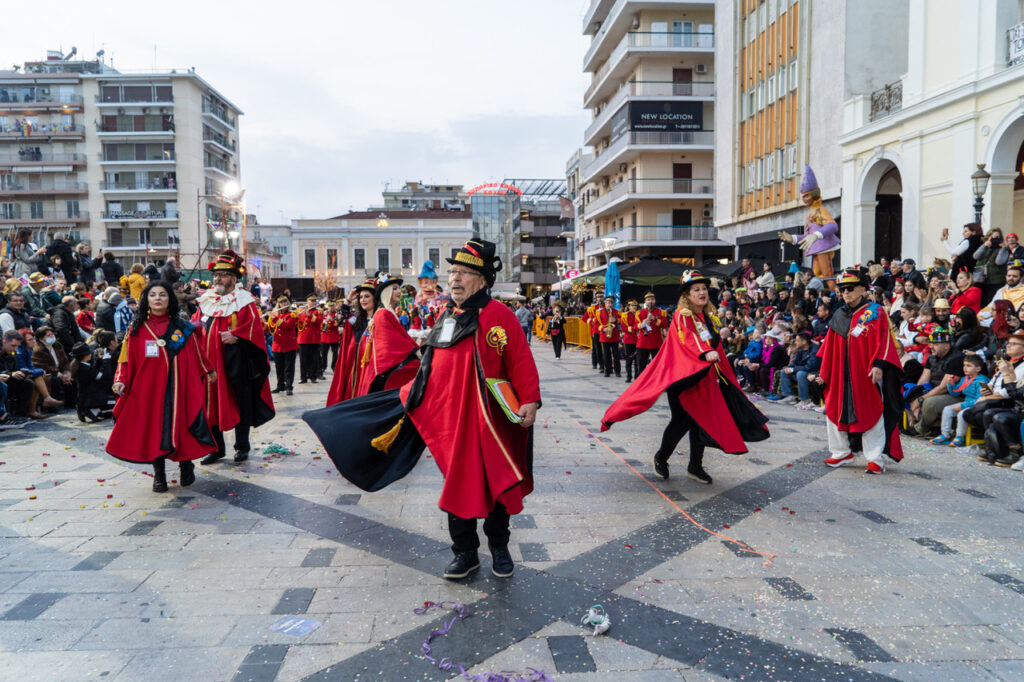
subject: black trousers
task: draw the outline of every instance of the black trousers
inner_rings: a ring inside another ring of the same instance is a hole
[[[613,366],[616,376],[621,376],[621,365],[619,355],[619,341],[613,342],[601,342],[603,354],[603,367],[605,376],[610,376]]]
[[[556,359],[560,358],[562,349],[564,345],[564,338],[562,334],[558,334],[551,337],[554,352]]]
[[[592,334],[592,353],[591,351],[592,359],[592,367],[596,368],[600,367],[603,371],[604,367],[603,356],[599,334]]]
[[[294,381],[295,369],[295,364],[297,350],[275,353],[274,357],[276,376],[276,388],[283,390],[292,390]]]
[[[474,552],[479,548],[480,542],[477,532],[477,519],[463,519],[448,512],[448,522],[449,532],[453,542],[452,551],[457,554],[463,552]],[[510,516],[503,504],[499,502],[484,520],[483,529],[490,547],[506,547],[510,539]]]
[[[643,372],[648,363],[654,358],[658,351],[658,349],[637,348],[637,367],[638,375]]]
[[[698,441],[697,424],[693,419],[682,407],[679,402],[680,390],[669,390],[668,397],[672,418],[663,433],[661,445],[655,456],[666,459],[671,455],[682,438],[689,432],[690,438],[690,464],[694,466],[701,466],[704,452],[704,445]]]
[[[963,416],[966,423],[975,428],[974,435],[977,437],[982,436],[984,432],[991,423],[991,417],[986,418],[987,413],[998,410],[1012,409],[1014,402],[1009,399],[990,399],[992,400],[978,401],[972,406],[963,411]]]
[[[1023,417],[1014,409],[996,409],[984,412],[983,421],[985,426],[984,439],[987,452],[998,459],[1007,457],[1010,445],[1021,442],[1020,427]]]
[[[627,379],[631,380],[635,376],[639,376],[639,369],[637,369],[637,349],[635,344],[630,344],[624,343],[625,366]]]
[[[316,381],[319,375],[319,344],[299,344],[300,376],[301,381]]]
[[[337,361],[339,343],[320,343],[320,374],[322,375],[328,366],[333,369]],[[330,364],[328,364],[328,355],[331,354],[332,358]]]
[[[235,436],[234,449],[237,451],[248,451],[250,447],[249,435],[250,425],[244,416],[239,423],[234,429],[234,438]],[[226,455],[226,450],[224,432],[216,427],[211,427],[212,434],[214,437],[217,447],[217,453],[222,456]]]

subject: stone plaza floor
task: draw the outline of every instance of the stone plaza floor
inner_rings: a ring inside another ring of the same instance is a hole
[[[685,457],[673,457],[670,481],[653,478],[650,461],[670,412],[664,399],[651,411],[599,435],[600,416],[626,383],[594,372],[586,353],[567,351],[557,363],[549,345],[534,342],[544,401],[535,431],[535,491],[513,523],[514,578],[496,579],[484,554],[481,569],[465,581],[449,582],[439,576],[451,557],[443,514],[436,507],[442,477],[427,454],[407,478],[378,493],[364,493],[342,479],[299,416],[324,402],[328,384],[296,386],[295,396],[278,398],[278,417],[253,433],[253,455],[247,463],[197,467],[197,484],[154,495],[146,468],[118,462],[102,451],[110,424],[82,425],[68,411],[39,425],[0,433],[0,665],[9,680],[303,680],[420,681],[453,679],[459,669],[442,670],[419,653],[424,640],[451,621],[452,611],[413,612],[427,602],[463,602],[472,614],[430,642],[435,659],[451,658],[471,673],[541,670],[551,679],[650,682],[666,680],[1023,680],[1024,667],[1024,476],[918,440],[903,439],[908,457],[878,478],[864,475],[864,462],[836,470],[825,467],[823,416],[761,401],[773,436],[742,457],[709,451],[704,462],[715,483],[706,487],[685,477]],[[595,603],[603,606],[612,622],[608,634],[590,637],[580,620]]]

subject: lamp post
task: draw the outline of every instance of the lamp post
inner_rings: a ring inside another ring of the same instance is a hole
[[[610,263],[611,254],[614,247],[618,240],[617,238],[613,237],[604,237],[606,238],[601,238],[601,240],[603,251],[606,257],[606,264]]]
[[[239,237],[239,230],[229,230],[226,211],[232,208],[243,210],[242,233],[244,238],[245,232],[244,203],[242,199],[245,192],[235,180],[226,183],[214,194],[201,194],[197,189],[197,248],[205,242],[202,236],[202,215],[199,211],[204,200],[211,199],[219,200],[220,206],[220,228],[214,231],[214,238],[219,239],[224,239],[226,248],[228,247],[227,240]],[[206,245],[198,250],[195,268],[200,268],[203,253],[211,246],[207,239]],[[245,257],[245,244],[243,244],[243,260]]]
[[[985,169],[985,164],[977,164],[977,170],[971,176],[972,187],[975,198],[974,206],[975,214],[975,222],[981,225],[984,204],[983,197],[986,191],[991,176]]]

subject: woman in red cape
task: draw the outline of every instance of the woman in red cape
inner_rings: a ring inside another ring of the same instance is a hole
[[[107,452],[120,459],[135,462],[152,462],[154,467],[153,492],[164,492],[168,489],[164,467],[166,458],[180,463],[180,484],[187,487],[195,480],[193,460],[215,451],[216,445],[206,418],[204,377],[216,381],[216,375],[203,353],[193,325],[178,316],[179,304],[167,281],[154,281],[147,285],[141,295],[138,312],[123,343],[113,390],[119,397],[113,411],[115,423],[106,445]]]
[[[366,340],[365,332],[376,311],[375,282],[372,278],[354,288],[356,312],[344,322],[339,347],[339,356],[333,372],[332,381],[325,406],[330,406],[358,395],[359,363],[362,356]]]
[[[368,327],[368,337],[359,359],[359,373],[356,395],[365,395],[369,393],[403,386],[414,378],[419,368],[418,346],[401,324],[396,313],[396,307],[400,300],[402,280],[386,274],[380,274],[376,282],[377,308]]]
[[[687,271],[682,278],[682,293],[665,342],[651,364],[608,409],[603,417],[601,430],[605,431],[613,424],[641,413],[653,406],[663,392],[667,391],[672,417],[663,434],[661,446],[654,457],[654,471],[660,478],[668,479],[668,459],[684,435],[690,433],[690,457],[687,476],[702,483],[711,484],[713,480],[702,467],[704,448],[710,446],[731,454],[747,453],[746,443],[768,439],[767,418],[751,404],[739,387],[734,373],[727,359],[718,333],[719,323],[708,297],[709,280],[695,271]]]

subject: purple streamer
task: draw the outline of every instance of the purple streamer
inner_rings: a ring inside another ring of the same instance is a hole
[[[421,653],[424,659],[435,665],[441,670],[447,671],[457,667],[463,678],[472,682],[553,682],[543,671],[528,667],[525,673],[517,671],[486,672],[471,676],[461,664],[449,657],[445,657],[438,660],[430,655],[432,650],[430,644],[435,637],[447,635],[456,622],[464,620],[471,615],[467,606],[461,603],[451,602],[438,602],[426,601],[423,606],[413,609],[413,613],[417,615],[424,615],[433,608],[447,608],[452,610],[455,615],[445,623],[443,628],[433,630],[421,646]]]

